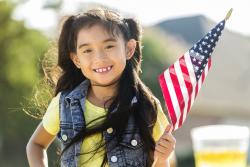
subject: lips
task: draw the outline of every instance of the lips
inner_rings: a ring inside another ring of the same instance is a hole
[[[95,69],[93,70],[98,73],[102,73],[107,72],[111,70],[113,66],[106,66],[108,67],[104,67]]]

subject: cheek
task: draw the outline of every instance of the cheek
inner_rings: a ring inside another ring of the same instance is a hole
[[[79,60],[80,67],[82,72],[86,73],[86,72],[90,67],[90,60],[82,57],[80,57]]]
[[[123,58],[119,60],[119,62],[118,67],[120,72],[123,72],[126,66],[126,58]]]
[[[85,64],[81,64],[81,68],[80,69],[82,73],[85,77],[89,78],[92,72],[91,68],[87,65]]]
[[[121,49],[117,50],[115,52],[114,51],[112,55],[113,55],[115,59],[116,57],[117,61],[119,61],[121,63],[125,64],[127,59],[126,53],[125,50],[124,50],[120,48]]]
[[[118,57],[120,58],[116,58],[115,62],[116,60],[116,63],[120,69],[124,69],[126,65],[126,58],[124,57]]]

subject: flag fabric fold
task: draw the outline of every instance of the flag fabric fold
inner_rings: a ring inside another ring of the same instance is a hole
[[[168,115],[172,123],[174,131],[182,126],[193,104],[206,77],[211,66],[211,56],[224,28],[225,24],[225,20],[222,20],[208,33],[195,44],[173,64],[159,76],[159,81],[168,111]]]

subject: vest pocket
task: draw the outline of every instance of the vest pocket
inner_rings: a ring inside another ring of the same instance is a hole
[[[62,123],[61,121],[60,126],[60,133],[58,135],[58,139],[60,140],[61,146],[61,151],[71,142],[74,136],[73,125],[69,123]],[[61,166],[64,167],[76,167],[75,156],[75,150],[73,145],[67,149],[63,154],[61,157]]]
[[[138,132],[135,133],[125,134],[121,143],[120,144],[122,148],[124,155],[125,160],[126,162],[126,166],[143,167],[144,161],[144,160],[143,141],[142,141],[140,136]]]
[[[133,149],[137,149],[141,147],[142,147],[143,143],[140,137],[139,133],[136,133],[132,134],[125,134],[122,141],[121,141],[120,145],[121,145],[128,148]]]
[[[64,123],[60,123],[60,132],[58,137],[60,141],[61,141],[64,146],[65,146],[70,143],[74,136],[73,125],[71,124]]]

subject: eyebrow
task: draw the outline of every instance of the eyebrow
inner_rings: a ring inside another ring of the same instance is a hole
[[[105,39],[102,43],[110,42],[114,42],[118,41],[114,38],[107,38],[109,39]],[[78,49],[80,49],[85,46],[89,46],[91,44],[87,43],[82,43],[84,44],[80,44],[78,47]]]

